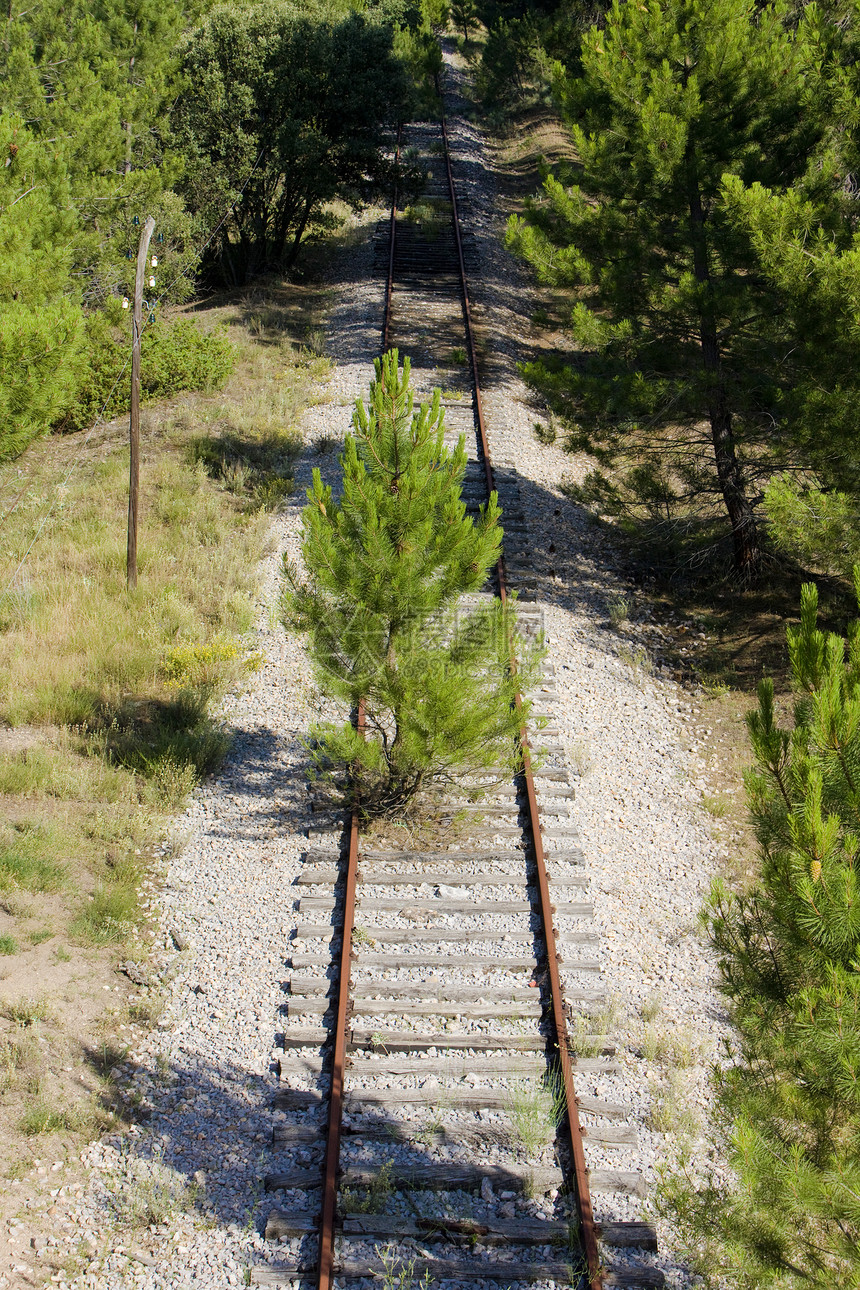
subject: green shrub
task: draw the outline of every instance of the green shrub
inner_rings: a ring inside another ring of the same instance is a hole
[[[157,322],[144,328],[141,339],[141,400],[147,402],[185,390],[214,389],[223,385],[235,366],[236,350],[221,328],[205,334],[191,319],[180,319],[172,323]],[[74,401],[59,421],[58,429],[72,431],[88,427],[101,415],[106,421],[121,415],[129,408],[130,372],[130,337],[119,338],[107,315],[100,314],[88,317],[86,325],[89,354]]]
[[[192,319],[181,319],[168,326],[156,327],[142,338],[142,391],[145,397],[152,399],[162,397],[180,390],[220,388],[235,368],[236,350],[229,340],[223,327],[207,333],[203,332]]]
[[[72,935],[78,939],[97,945],[121,944],[131,934],[138,916],[138,895],[134,886],[123,883],[110,886],[98,886],[79,911],[70,928]]]
[[[0,308],[0,460],[18,456],[34,438],[45,432],[58,417],[65,413],[74,399],[84,331],[80,308],[71,302],[60,301],[35,308],[4,302]]]
[[[19,1123],[20,1130],[27,1136],[36,1136],[43,1133],[57,1132],[65,1130],[74,1131],[82,1126],[82,1116],[73,1109],[54,1107],[39,1098],[24,1114]]]

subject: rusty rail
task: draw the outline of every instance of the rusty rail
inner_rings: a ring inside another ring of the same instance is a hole
[[[317,1290],[332,1290],[333,1280],[336,1209],[342,1123],[351,970],[353,932],[358,864],[359,824],[358,808],[354,806],[351,817],[345,889],[344,916],[337,995],[337,1004],[325,1163],[323,1171],[322,1204],[320,1219]],[[358,706],[357,727],[360,734],[364,732],[364,707],[361,701]]]
[[[351,969],[353,953],[352,945],[358,865],[359,825],[358,809],[354,807],[351,817],[344,904],[344,920],[337,993],[337,1006],[325,1157],[323,1175],[318,1254],[317,1277],[317,1290],[333,1290],[338,1177],[340,1166],[340,1146],[342,1126]],[[390,221],[389,260],[383,318],[383,350],[387,349],[390,323],[397,205],[397,184],[395,175]],[[357,729],[361,734],[364,730],[364,706],[360,701],[357,716]],[[399,124],[395,155],[395,167],[399,159],[402,128]]]
[[[527,796],[529,824],[532,837],[539,892],[541,923],[546,949],[555,1040],[565,1095],[567,1124],[571,1142],[576,1194],[581,1226],[581,1236],[587,1263],[590,1290],[602,1290],[598,1247],[583,1145],[583,1138],[574,1083],[553,923],[553,912],[542,840],[539,810],[532,771],[527,731],[523,725],[519,731]],[[460,272],[464,321],[475,396],[475,409],[488,493],[495,490],[495,480],[486,432],[463,251],[457,200],[451,163],[446,121],[443,112],[442,130],[455,236]],[[504,559],[501,555],[497,567],[500,600],[507,603],[507,594]],[[517,693],[515,702],[518,709],[522,708],[521,694]],[[511,641],[512,669],[516,671],[516,661]]]

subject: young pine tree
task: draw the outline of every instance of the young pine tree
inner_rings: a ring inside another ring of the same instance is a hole
[[[463,437],[452,452],[444,446],[444,416],[437,389],[431,403],[414,408],[408,357],[400,371],[396,349],[376,361],[368,408],[359,400],[342,457],[343,493],[337,501],[316,469],[303,516],[303,557],[311,580],[305,584],[286,560],[285,622],[309,634],[311,652],[323,692],[355,709],[363,702],[366,739],[348,722],[315,726],[309,743],[318,772],[347,801],[357,793],[364,811],[382,813],[407,803],[417,792],[464,773],[513,763],[515,736],[522,718],[511,708],[515,690],[535,680],[539,650],[518,645],[520,673],[516,680],[510,674],[509,634],[515,629],[515,611],[496,604],[469,612],[457,607],[460,595],[480,589],[498,557],[502,536],[495,492],[475,522],[467,516],[460,492],[466,461]]]
[[[783,361],[791,351],[774,286],[760,275],[749,237],[727,216],[723,182],[727,174],[785,189],[804,174],[827,129],[826,113],[807,91],[815,63],[812,18],[796,21],[786,8],[743,0],[671,0],[664,4],[615,0],[603,24],[586,32],[556,76],[556,89],[580,164],[547,176],[541,198],[510,223],[509,242],[534,265],[542,280],[570,289],[572,331],[582,354],[563,370],[533,363],[526,371],[551,397],[572,428],[569,446],[619,470],[614,481],[596,472],[582,496],[607,510],[660,520],[708,515],[716,498],[729,519],[735,570],[744,579],[755,578],[761,554],[753,500],[762,463],[766,474],[775,434],[774,400]]]
[[[716,1122],[724,1127],[723,1147],[735,1176],[731,1182],[715,1177],[696,1188],[677,1175],[668,1189],[707,1283],[748,1288],[860,1287],[860,784],[860,623],[852,623],[847,641],[817,630],[817,590],[811,583],[803,587],[800,627],[788,629],[788,647],[796,695],[793,729],[780,728],[775,721],[773,683],[764,679],[759,688],[759,709],[747,718],[757,766],[747,777],[748,796],[762,855],[758,885],[745,894],[731,894],[718,882],[712,892],[706,917],[737,1036],[733,1062],[717,1076]],[[855,571],[855,584],[860,601],[860,570]]]
[[[772,541],[809,568],[848,577],[860,557],[860,335],[860,247],[853,191],[840,177],[855,170],[840,141],[815,176],[819,193],[773,191],[759,184],[744,187],[735,177],[724,185],[730,218],[753,242],[762,275],[780,295],[782,317],[795,342],[788,356],[776,414],[791,430],[796,462],[806,468],[772,478],[765,489],[764,505]],[[855,138],[860,101],[855,95],[852,112],[845,112]],[[833,190],[823,202],[820,189],[829,184]]]

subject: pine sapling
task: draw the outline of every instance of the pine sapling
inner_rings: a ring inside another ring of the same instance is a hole
[[[350,722],[320,724],[313,729],[308,744],[317,773],[343,803],[359,795],[363,811],[379,813],[401,807],[418,793],[472,772],[513,764],[516,732],[522,719],[511,708],[517,684],[527,688],[536,678],[541,647],[518,644],[520,674],[516,682],[510,673],[509,639],[516,628],[516,609],[492,602],[483,608],[463,609],[459,597],[482,588],[501,546],[500,510],[495,492],[473,522],[460,495],[467,459],[462,435],[453,450],[445,446],[444,414],[437,389],[430,402],[415,408],[408,357],[400,370],[396,349],[376,361],[368,405],[358,402],[342,456],[343,490],[338,501],[315,469],[303,518],[303,555],[310,582],[286,562],[285,622],[307,633],[319,683],[325,694],[353,710],[363,703],[367,735],[363,739]]]
[[[817,629],[817,589],[811,584],[802,588],[800,625],[786,632],[795,694],[793,729],[777,725],[773,681],[760,682],[758,709],[747,718],[756,765],[747,775],[748,799],[759,842],[761,862],[760,879],[750,891],[732,892],[722,883],[714,883],[706,911],[706,925],[719,957],[721,984],[735,1029],[730,1062],[716,1074],[717,1123],[724,1126],[720,1147],[734,1173],[734,1183],[721,1171],[704,1180],[669,1176],[665,1190],[707,1284],[749,1287],[860,1287],[860,874],[860,623],[850,626],[847,639]],[[860,602],[860,577],[854,576]]]

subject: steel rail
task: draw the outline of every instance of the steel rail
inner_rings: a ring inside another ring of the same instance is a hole
[[[520,727],[520,741],[523,759],[523,774],[527,792],[528,814],[538,881],[541,923],[546,949],[555,1042],[565,1093],[567,1126],[570,1136],[576,1194],[581,1226],[581,1236],[587,1264],[590,1290],[602,1290],[599,1253],[583,1144],[583,1137],[573,1077],[549,886],[534,779],[531,768],[530,748],[526,727]],[[459,212],[451,162],[446,119],[442,112],[442,130],[461,285],[463,314],[475,397],[475,409],[488,494],[495,491],[495,482],[484,417],[460,227]],[[503,554],[496,565],[500,598],[503,604],[508,600]],[[511,669],[516,673],[516,660],[511,640]],[[518,691],[514,699],[518,710],[522,711],[522,698]]]
[[[358,866],[359,826],[358,807],[354,805],[351,816],[344,903],[344,918],[337,995],[337,1003],[326,1150],[323,1172],[322,1203],[320,1219],[317,1290],[332,1290],[334,1271],[335,1224],[343,1110],[347,1033],[349,1021],[349,1004],[356,889]],[[361,735],[364,731],[364,704],[359,701],[356,727]]]

